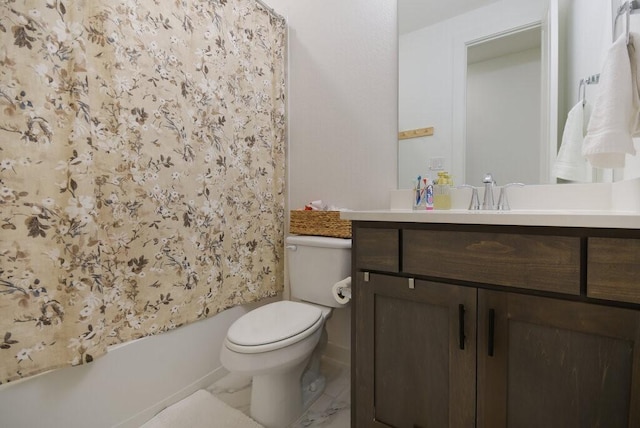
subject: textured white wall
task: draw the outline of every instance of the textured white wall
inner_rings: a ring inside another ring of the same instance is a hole
[[[569,2],[564,22],[566,30],[566,81],[563,86],[567,103],[564,119],[569,110],[578,100],[578,87],[580,79],[600,72],[608,48],[612,41],[611,4],[607,1],[589,1],[567,0]],[[592,104],[597,93],[597,85],[587,87],[587,98]]]
[[[395,0],[270,0],[269,4],[288,19],[289,27],[289,199],[291,208],[298,208],[312,200],[321,199],[336,206],[354,209],[388,208],[388,191],[396,188],[397,162],[397,10]]]
[[[352,209],[386,209],[389,205],[389,190],[397,189],[397,9],[395,0],[267,0],[268,4],[287,19],[289,30],[289,101],[288,105],[289,127],[289,166],[288,188],[290,209],[296,209],[313,200],[320,199],[335,206]],[[347,358],[350,345],[350,308],[335,310],[327,326],[329,338],[328,355],[343,360]]]

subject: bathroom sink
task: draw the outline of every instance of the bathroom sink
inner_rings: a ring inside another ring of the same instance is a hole
[[[485,210],[468,210],[472,190],[465,188],[453,188],[451,192],[452,210],[423,210],[415,211],[411,209],[412,189],[392,191],[390,210],[342,212],[341,218],[349,220],[474,224],[574,227],[615,228],[640,228],[640,178],[612,183],[567,184],[559,185],[533,185],[509,189],[510,211]]]

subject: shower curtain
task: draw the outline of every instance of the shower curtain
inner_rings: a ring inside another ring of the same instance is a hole
[[[285,95],[286,22],[255,0],[114,0],[10,0],[0,6],[0,384],[62,366],[84,364],[105,353],[107,346],[170,330],[212,315],[230,307],[280,293],[283,282],[284,186],[285,180]]]

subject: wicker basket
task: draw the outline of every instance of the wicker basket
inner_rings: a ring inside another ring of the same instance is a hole
[[[341,220],[339,211],[322,211],[300,210],[295,210],[290,212],[290,232],[295,234],[345,238],[351,238],[351,220]]]

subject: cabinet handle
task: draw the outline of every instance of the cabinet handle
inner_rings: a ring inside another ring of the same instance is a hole
[[[488,318],[488,324],[489,322],[488,331],[488,356],[492,357],[494,355],[495,321],[495,309],[489,309]]]
[[[464,321],[465,317],[465,309],[463,304],[459,304],[459,348],[464,351],[465,347],[464,343],[465,339]]]

